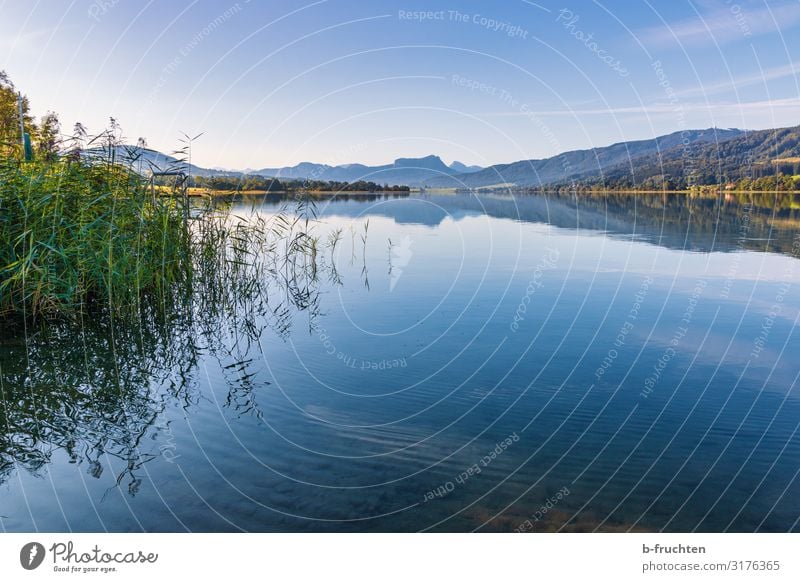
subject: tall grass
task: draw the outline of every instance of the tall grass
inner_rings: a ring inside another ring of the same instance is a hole
[[[302,309],[315,310],[318,269],[323,259],[319,240],[312,234],[317,211],[309,197],[298,197],[295,209],[266,218],[256,211],[247,216],[232,214],[223,203],[194,208],[186,194],[185,180],[178,180],[171,189],[157,188],[120,159],[118,147],[110,140],[106,155],[87,157],[75,154],[46,162],[24,162],[0,158],[0,320],[10,320],[18,317],[39,319],[100,313],[116,316],[168,309],[208,313],[241,312],[244,305],[252,313],[264,311],[269,288],[276,280],[291,304]]]
[[[98,309],[122,311],[139,306],[144,299],[162,301],[192,274],[190,238],[180,200],[153,195],[142,178],[121,165],[91,163],[77,159],[62,159],[57,161],[24,163],[11,159],[0,159],[0,316],[25,315],[45,317]]]

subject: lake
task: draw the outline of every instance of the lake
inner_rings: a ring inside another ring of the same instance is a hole
[[[793,195],[692,195],[428,193],[361,195],[318,200],[312,228],[322,242],[338,236],[338,243],[318,249],[320,263],[302,280],[264,286],[263,303],[211,302],[207,311],[135,326],[91,321],[4,333],[0,342],[0,527],[2,531],[709,531],[800,531],[800,395],[796,389],[800,365],[800,292],[800,203]],[[245,219],[253,212],[275,216],[286,204],[278,195],[234,200],[234,212]]]

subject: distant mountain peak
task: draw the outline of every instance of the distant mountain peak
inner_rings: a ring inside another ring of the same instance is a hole
[[[473,165],[469,166],[459,161],[455,160],[448,167],[452,170],[459,173],[469,173],[479,171],[483,169],[481,166]]]
[[[393,165],[396,167],[407,167],[424,168],[447,171],[448,167],[444,163],[438,155],[429,155],[418,158],[399,158],[395,160]]]

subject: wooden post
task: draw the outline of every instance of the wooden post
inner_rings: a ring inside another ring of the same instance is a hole
[[[25,134],[24,129],[23,106],[23,101],[22,97],[21,92],[18,92],[18,103],[19,119],[20,129],[21,135],[20,135],[22,151],[24,158],[25,146]]]

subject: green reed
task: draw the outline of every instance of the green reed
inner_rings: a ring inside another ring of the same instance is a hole
[[[6,159],[0,161],[0,315],[48,316],[101,306],[115,311],[138,305],[144,295],[161,296],[187,276],[187,234],[180,212],[173,200],[153,196],[140,177],[121,166],[91,164],[77,160],[24,163]]]
[[[109,155],[104,161],[65,156],[56,161],[23,163],[12,159],[0,159],[0,319],[7,320],[17,317],[46,318],[101,312],[116,315],[173,307],[221,311],[249,300],[264,302],[269,278],[281,280],[288,292],[301,302],[308,302],[317,273],[319,243],[307,218],[315,210],[303,199],[294,213],[283,212],[268,219],[253,211],[248,217],[234,214],[223,204],[193,207],[181,182],[170,189],[154,188],[147,180]]]

